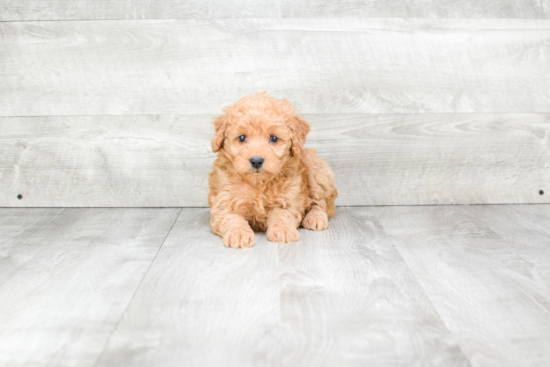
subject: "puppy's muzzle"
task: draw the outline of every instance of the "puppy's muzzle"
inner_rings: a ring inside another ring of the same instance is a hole
[[[255,156],[250,158],[250,163],[253,168],[257,169],[261,168],[264,162],[264,158],[263,157]]]

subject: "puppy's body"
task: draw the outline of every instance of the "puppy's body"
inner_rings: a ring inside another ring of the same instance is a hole
[[[254,231],[266,231],[269,241],[290,242],[300,240],[297,228],[301,225],[306,229],[319,230],[328,228],[328,218],[335,215],[335,199],[337,195],[333,174],[328,164],[319,158],[315,150],[304,148],[305,138],[309,130],[309,124],[298,115],[286,100],[277,100],[263,93],[250,97],[245,97],[233,106],[226,109],[226,113],[215,120],[216,135],[212,141],[212,150],[219,153],[209,177],[209,203],[211,207],[211,225],[214,233],[223,236],[224,244],[231,247],[249,247],[254,245]]]

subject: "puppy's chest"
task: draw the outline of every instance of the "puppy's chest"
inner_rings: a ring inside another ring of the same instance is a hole
[[[289,201],[288,192],[282,192],[280,187],[254,187],[245,183],[244,183],[239,186],[239,193],[245,204],[245,217],[249,222],[253,230],[258,231],[265,231],[267,228],[267,214],[273,209],[277,207],[285,207],[289,204],[284,203]]]
[[[292,195],[292,192],[284,192],[282,187],[278,185],[269,186],[265,185],[261,185],[257,187],[252,186],[245,182],[242,182],[239,186],[239,195],[244,200],[251,211],[258,212],[268,211],[274,207],[279,206],[283,203],[288,200],[288,194]],[[292,191],[291,189],[286,191]]]

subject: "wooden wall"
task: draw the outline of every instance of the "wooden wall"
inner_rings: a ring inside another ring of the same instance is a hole
[[[336,174],[340,205],[398,205],[550,202],[550,1],[447,1],[423,0],[404,7],[401,1],[224,1],[175,1],[170,3],[147,0],[108,1],[0,0],[0,206],[207,206],[207,178],[214,156],[209,147],[212,117],[244,95],[266,90],[275,97],[288,98],[308,119],[313,127],[307,143],[331,164]]]

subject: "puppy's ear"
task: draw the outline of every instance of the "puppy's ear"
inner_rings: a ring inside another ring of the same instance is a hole
[[[292,143],[291,151],[293,155],[299,156],[303,152],[307,134],[311,131],[309,123],[300,116],[296,114],[293,116],[293,120],[290,125],[290,130],[292,131],[293,135],[291,139]]]
[[[213,122],[215,129],[215,135],[211,141],[211,146],[214,153],[218,152],[222,146],[224,141],[227,121],[226,115],[222,115],[215,118]]]

